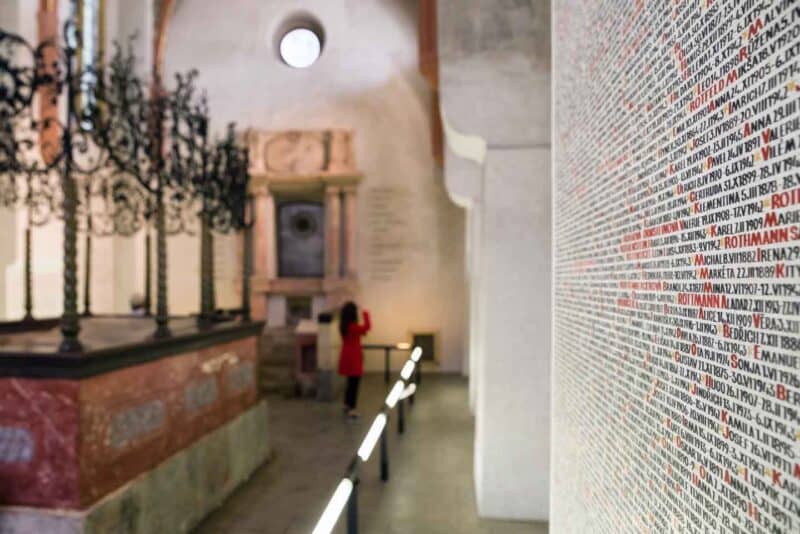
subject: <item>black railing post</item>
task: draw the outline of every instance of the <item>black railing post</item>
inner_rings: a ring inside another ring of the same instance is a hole
[[[417,376],[418,370],[420,366],[420,362],[417,362],[409,382],[412,383],[417,384]],[[414,405],[416,393],[416,387],[413,393],[409,397],[409,405],[412,406]]]
[[[388,447],[388,436],[387,438],[388,420],[386,425],[383,429],[380,440],[381,440],[380,447],[380,468],[381,480],[386,483],[389,479],[389,470]]]
[[[243,259],[242,282],[242,319],[245,321],[251,321],[251,303],[250,299],[251,287],[250,282],[252,258],[252,226],[248,225],[244,228],[243,237]]]
[[[154,336],[158,338],[170,337],[171,333],[168,324],[169,320],[168,311],[167,264],[167,254],[166,229],[163,182],[161,182],[157,191],[156,206],[156,223],[157,273],[156,312],[156,330]]]
[[[149,222],[147,222],[145,228],[145,289],[144,298],[145,302],[144,307],[146,316],[152,316],[152,274],[151,276],[152,263],[151,252],[152,254],[151,231]]]
[[[206,213],[208,208],[204,205],[204,210],[201,216],[200,243],[200,290],[201,296],[200,300],[201,304],[198,318],[198,322],[201,326],[206,327],[212,323],[214,309],[213,284],[213,239],[209,220],[210,216]]]
[[[78,311],[77,280],[77,219],[78,197],[73,168],[74,149],[72,135],[74,124],[75,85],[73,81],[73,70],[76,52],[73,46],[75,36],[67,35],[68,44],[65,50],[66,56],[65,62],[66,68],[65,78],[67,87],[66,104],[67,108],[66,119],[62,134],[62,141],[64,157],[60,181],[63,198],[62,202],[63,218],[63,240],[62,249],[63,265],[62,276],[63,308],[61,323],[62,340],[59,348],[59,352],[77,352],[83,349],[79,339],[80,326]]]
[[[390,381],[390,359],[391,347],[384,347],[384,362],[385,366],[384,373],[384,380],[386,385],[388,385]]]
[[[24,305],[25,311],[24,320],[29,321],[33,321],[33,316],[32,311],[33,307],[32,296],[32,269],[31,232],[30,221],[25,229],[25,254],[24,277]]]
[[[93,224],[90,209],[90,199],[91,192],[87,184],[86,201],[87,205],[86,207],[87,213],[86,226],[85,244],[84,289],[84,306],[83,317],[89,317],[92,315],[91,308],[91,271],[92,249],[92,238]]]
[[[353,488],[348,501],[347,520],[347,534],[358,534],[358,491],[359,479],[357,475],[352,478]]]
[[[400,399],[398,402],[398,434],[404,434],[405,430],[405,417],[404,400]]]

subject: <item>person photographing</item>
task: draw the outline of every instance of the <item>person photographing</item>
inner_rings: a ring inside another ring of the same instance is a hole
[[[354,302],[350,301],[343,305],[340,314],[340,322],[339,327],[342,340],[338,372],[347,379],[344,398],[345,412],[348,417],[353,419],[360,416],[356,410],[360,380],[363,373],[363,351],[361,339],[371,328],[369,311],[364,310],[362,315],[363,323],[358,324],[358,308]]]

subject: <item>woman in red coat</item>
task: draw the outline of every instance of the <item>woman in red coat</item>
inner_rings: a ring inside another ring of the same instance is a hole
[[[369,331],[371,326],[369,312],[363,311],[363,324],[358,324],[358,310],[356,304],[348,301],[343,307],[340,314],[340,333],[342,337],[342,343],[338,372],[347,378],[344,402],[347,415],[352,418],[357,418],[358,414],[355,410],[357,401],[360,378],[363,373],[363,351],[360,338]]]

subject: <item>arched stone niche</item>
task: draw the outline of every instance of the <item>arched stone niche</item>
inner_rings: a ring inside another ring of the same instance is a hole
[[[354,132],[347,130],[332,130],[246,131],[245,142],[250,151],[251,190],[255,198],[254,259],[252,283],[253,311],[256,318],[267,320],[269,326],[285,326],[292,318],[288,299],[308,299],[312,317],[321,311],[338,306],[354,295],[357,289],[356,194],[363,175],[357,168],[354,153]],[[292,268],[299,261],[315,262],[319,253],[311,241],[321,239],[323,245],[321,269],[308,264]],[[295,224],[305,208],[310,219],[310,231],[304,223],[302,232],[284,226]],[[292,253],[292,262],[281,256]],[[281,218],[282,211],[291,213]],[[303,261],[302,254],[309,254]]]

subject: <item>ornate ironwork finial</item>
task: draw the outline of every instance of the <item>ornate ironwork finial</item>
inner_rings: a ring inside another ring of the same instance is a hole
[[[171,91],[158,84],[151,92],[136,74],[133,47],[116,45],[111,61],[79,62],[82,35],[76,23],[78,3],[72,0],[73,15],[63,26],[60,44],[54,39],[33,48],[18,36],[0,30],[0,206],[24,205],[30,217],[25,236],[25,317],[33,317],[31,229],[55,218],[63,220],[63,300],[61,351],[81,351],[78,305],[78,231],[85,231],[84,315],[91,315],[91,255],[94,235],[131,235],[146,228],[146,310],[150,312],[150,233],[156,231],[156,337],[168,336],[167,235],[182,232],[192,233],[197,220],[201,223],[202,273],[202,317],[212,320],[215,308],[213,247],[214,233],[245,231],[242,312],[249,319],[249,271],[252,258],[247,186],[247,154],[238,144],[234,125],[229,125],[225,137],[217,143],[209,143],[209,116],[206,98],[196,90],[197,72],[178,75]],[[57,103],[63,95],[66,108],[62,118],[50,113],[37,120],[33,111],[34,94]]]

